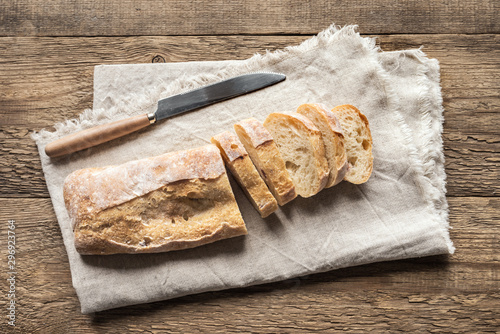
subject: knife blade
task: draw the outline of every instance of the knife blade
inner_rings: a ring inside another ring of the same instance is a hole
[[[206,106],[242,95],[276,84],[286,79],[285,75],[279,73],[261,72],[256,72],[238,76],[183,93],[159,100],[157,109],[154,113],[135,116],[110,123],[101,125],[78,132],[64,137],[50,143],[45,148],[45,152],[50,158],[61,156],[95,146],[117,138],[136,131],[159,121],[182,113],[199,109]]]

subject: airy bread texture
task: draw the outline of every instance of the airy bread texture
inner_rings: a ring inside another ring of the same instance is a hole
[[[237,134],[262,178],[265,182],[276,199],[279,205],[283,205],[291,201],[297,196],[294,185],[286,168],[285,163],[271,135],[262,124],[254,118],[250,118],[241,121],[233,126]]]
[[[340,105],[331,110],[338,118],[344,131],[345,141],[345,146],[347,154],[347,160],[350,166],[348,171],[344,179],[354,184],[360,184],[366,182],[371,175],[373,168],[373,160],[372,147],[373,143],[368,120],[357,108],[351,105]]]
[[[348,168],[347,157],[344,142],[344,135],[340,123],[335,115],[323,105],[319,104],[302,104],[297,108],[297,112],[311,120],[314,124],[321,132],[325,148],[325,152],[329,167],[329,177],[325,187],[328,188],[340,183],[344,178]]]
[[[244,191],[250,201],[263,218],[267,217],[272,213],[278,209],[278,203],[267,187],[264,181],[260,176],[243,145],[236,135],[228,131],[226,131],[211,138],[211,142],[218,147],[227,166]]]
[[[315,195],[324,188],[328,180],[329,169],[325,154],[325,150],[321,132],[309,119],[297,113],[284,113],[276,112],[269,114],[264,123],[265,128],[270,132],[280,151],[285,161],[285,165],[295,185],[297,193],[302,197],[309,197]]]
[[[191,150],[175,152],[119,165],[100,168],[91,168],[75,171],[66,178],[63,191],[65,203],[72,221],[75,238],[75,247],[80,254],[146,253],[163,252],[189,248],[236,236],[245,235],[247,231],[230,186],[218,148],[212,144]]]

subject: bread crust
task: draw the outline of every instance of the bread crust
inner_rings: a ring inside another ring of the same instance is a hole
[[[265,182],[276,199],[279,205],[284,205],[294,199],[297,195],[294,185],[286,168],[285,163],[271,135],[260,122],[254,118],[250,118],[241,121],[235,124],[234,128],[260,175]]]
[[[365,152],[367,159],[366,168],[362,175],[354,175],[352,166],[348,166],[344,179],[349,182],[355,184],[361,184],[366,182],[370,177],[373,170],[373,155],[372,151],[373,145],[373,141],[368,119],[359,109],[352,105],[346,104],[337,106],[331,110],[340,120],[341,123],[344,117],[350,117],[357,118],[360,122],[362,127],[365,129],[367,137]],[[345,133],[345,137],[346,143],[348,140],[355,141],[356,139],[354,135],[349,138],[347,133]],[[347,159],[349,163],[350,153],[346,146]],[[347,127],[343,127],[345,131]]]
[[[80,254],[147,253],[162,252],[193,247],[226,238],[247,234],[246,228],[233,195],[218,148],[213,145],[209,145],[191,150],[175,152],[114,166],[83,169],[70,174],[64,182],[64,199],[72,224],[75,236],[75,247]]]
[[[303,130],[307,132],[307,137],[313,149],[312,151],[315,165],[315,172],[317,181],[317,185],[314,189],[310,189],[307,193],[298,193],[303,197],[309,197],[316,194],[324,188],[328,180],[329,169],[327,159],[326,161],[325,149],[320,130],[315,126],[313,122],[306,117],[296,112],[274,112],[268,115],[264,123],[264,125],[271,133],[269,125],[275,120],[286,120],[295,126],[302,128]]]
[[[327,183],[325,187],[328,188],[336,185],[342,181],[347,171],[348,163],[344,143],[344,134],[340,123],[336,116],[322,104],[316,103],[309,104],[302,104],[297,108],[297,112],[302,115],[309,118],[317,127],[322,133],[327,158],[329,166],[329,175]],[[322,123],[317,125],[314,120],[316,117],[317,121]]]
[[[242,158],[249,155],[236,135],[228,131],[225,131],[216,135],[211,138],[211,142],[218,147],[223,158],[225,163],[232,162],[239,158]]]
[[[264,181],[260,176],[243,145],[236,135],[228,131],[226,131],[211,138],[211,142],[217,146],[221,152],[227,167],[238,182],[253,205],[263,219],[278,209],[278,203],[267,187]]]
[[[249,118],[241,121],[235,124],[235,130],[237,126],[242,128],[246,133],[251,143],[254,147],[258,147],[266,143],[274,141],[271,135],[263,125],[257,119],[253,118]]]

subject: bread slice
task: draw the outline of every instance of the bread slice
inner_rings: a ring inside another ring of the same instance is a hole
[[[373,142],[367,118],[355,107],[351,105],[340,105],[331,110],[338,118],[344,131],[347,160],[350,166],[348,171],[344,179],[349,182],[356,184],[361,184],[367,181],[371,175],[373,168],[373,159],[372,148]]]
[[[283,205],[291,201],[297,196],[294,185],[286,168],[285,163],[271,135],[262,124],[254,118],[250,118],[241,121],[233,126],[237,134],[262,178],[266,183],[269,189],[276,199],[279,205]]]
[[[73,225],[76,250],[82,254],[150,253],[171,251],[194,247],[227,238],[244,235],[247,231],[230,186],[218,148],[214,144],[186,151],[180,151],[109,167],[84,169],[73,172],[65,180],[63,192],[65,203]]]
[[[309,197],[314,195],[323,189],[327,182],[329,169],[325,154],[325,150],[321,132],[309,119],[295,112],[291,113],[286,113],[277,112],[269,114],[263,124],[271,134],[279,149],[285,161],[286,167],[295,185],[297,193],[303,197]]]
[[[278,203],[267,187],[264,181],[260,176],[243,145],[236,135],[228,131],[226,131],[211,138],[211,142],[218,147],[224,160],[226,165],[242,188],[250,201],[263,218],[267,217],[272,213],[278,209]]]
[[[344,135],[340,123],[335,115],[323,105],[319,104],[302,104],[297,108],[297,112],[312,121],[317,128],[321,131],[322,137],[325,147],[325,152],[329,167],[329,177],[325,188],[331,187],[341,182],[346,174],[348,166],[346,152],[344,145]]]

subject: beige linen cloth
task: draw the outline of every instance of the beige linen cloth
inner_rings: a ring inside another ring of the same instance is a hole
[[[448,233],[447,208],[441,135],[443,118],[438,61],[427,58],[420,49],[385,53],[377,48],[374,39],[361,37],[354,26],[339,28],[333,26],[299,45],[237,61],[99,66],[95,68],[94,109],[85,111],[78,119],[56,125],[56,132],[42,131],[33,135],[37,143],[47,184],[68,253],[73,283],[81,303],[82,314],[134,304],[163,300],[196,293],[260,284],[345,267],[381,261],[454,253],[454,249]],[[234,192],[248,229],[248,235],[222,241],[192,249],[158,254],[96,256],[81,256],[75,251],[73,235],[62,193],[64,179],[72,171],[83,168],[105,166],[207,144],[211,136],[225,130],[231,130],[234,123],[250,116],[263,121],[271,111],[294,111],[301,103],[322,103],[332,107],[342,104],[354,104],[368,117],[373,137],[374,170],[369,181],[361,186],[344,182],[309,199],[297,198],[266,219],[261,219],[237,185],[232,182]],[[44,152],[44,147],[48,142],[79,130],[125,117],[154,111],[158,99],[230,77],[254,71],[272,71],[286,74],[286,81],[259,91],[163,121],[145,130],[100,146],[57,159],[49,159]]]

